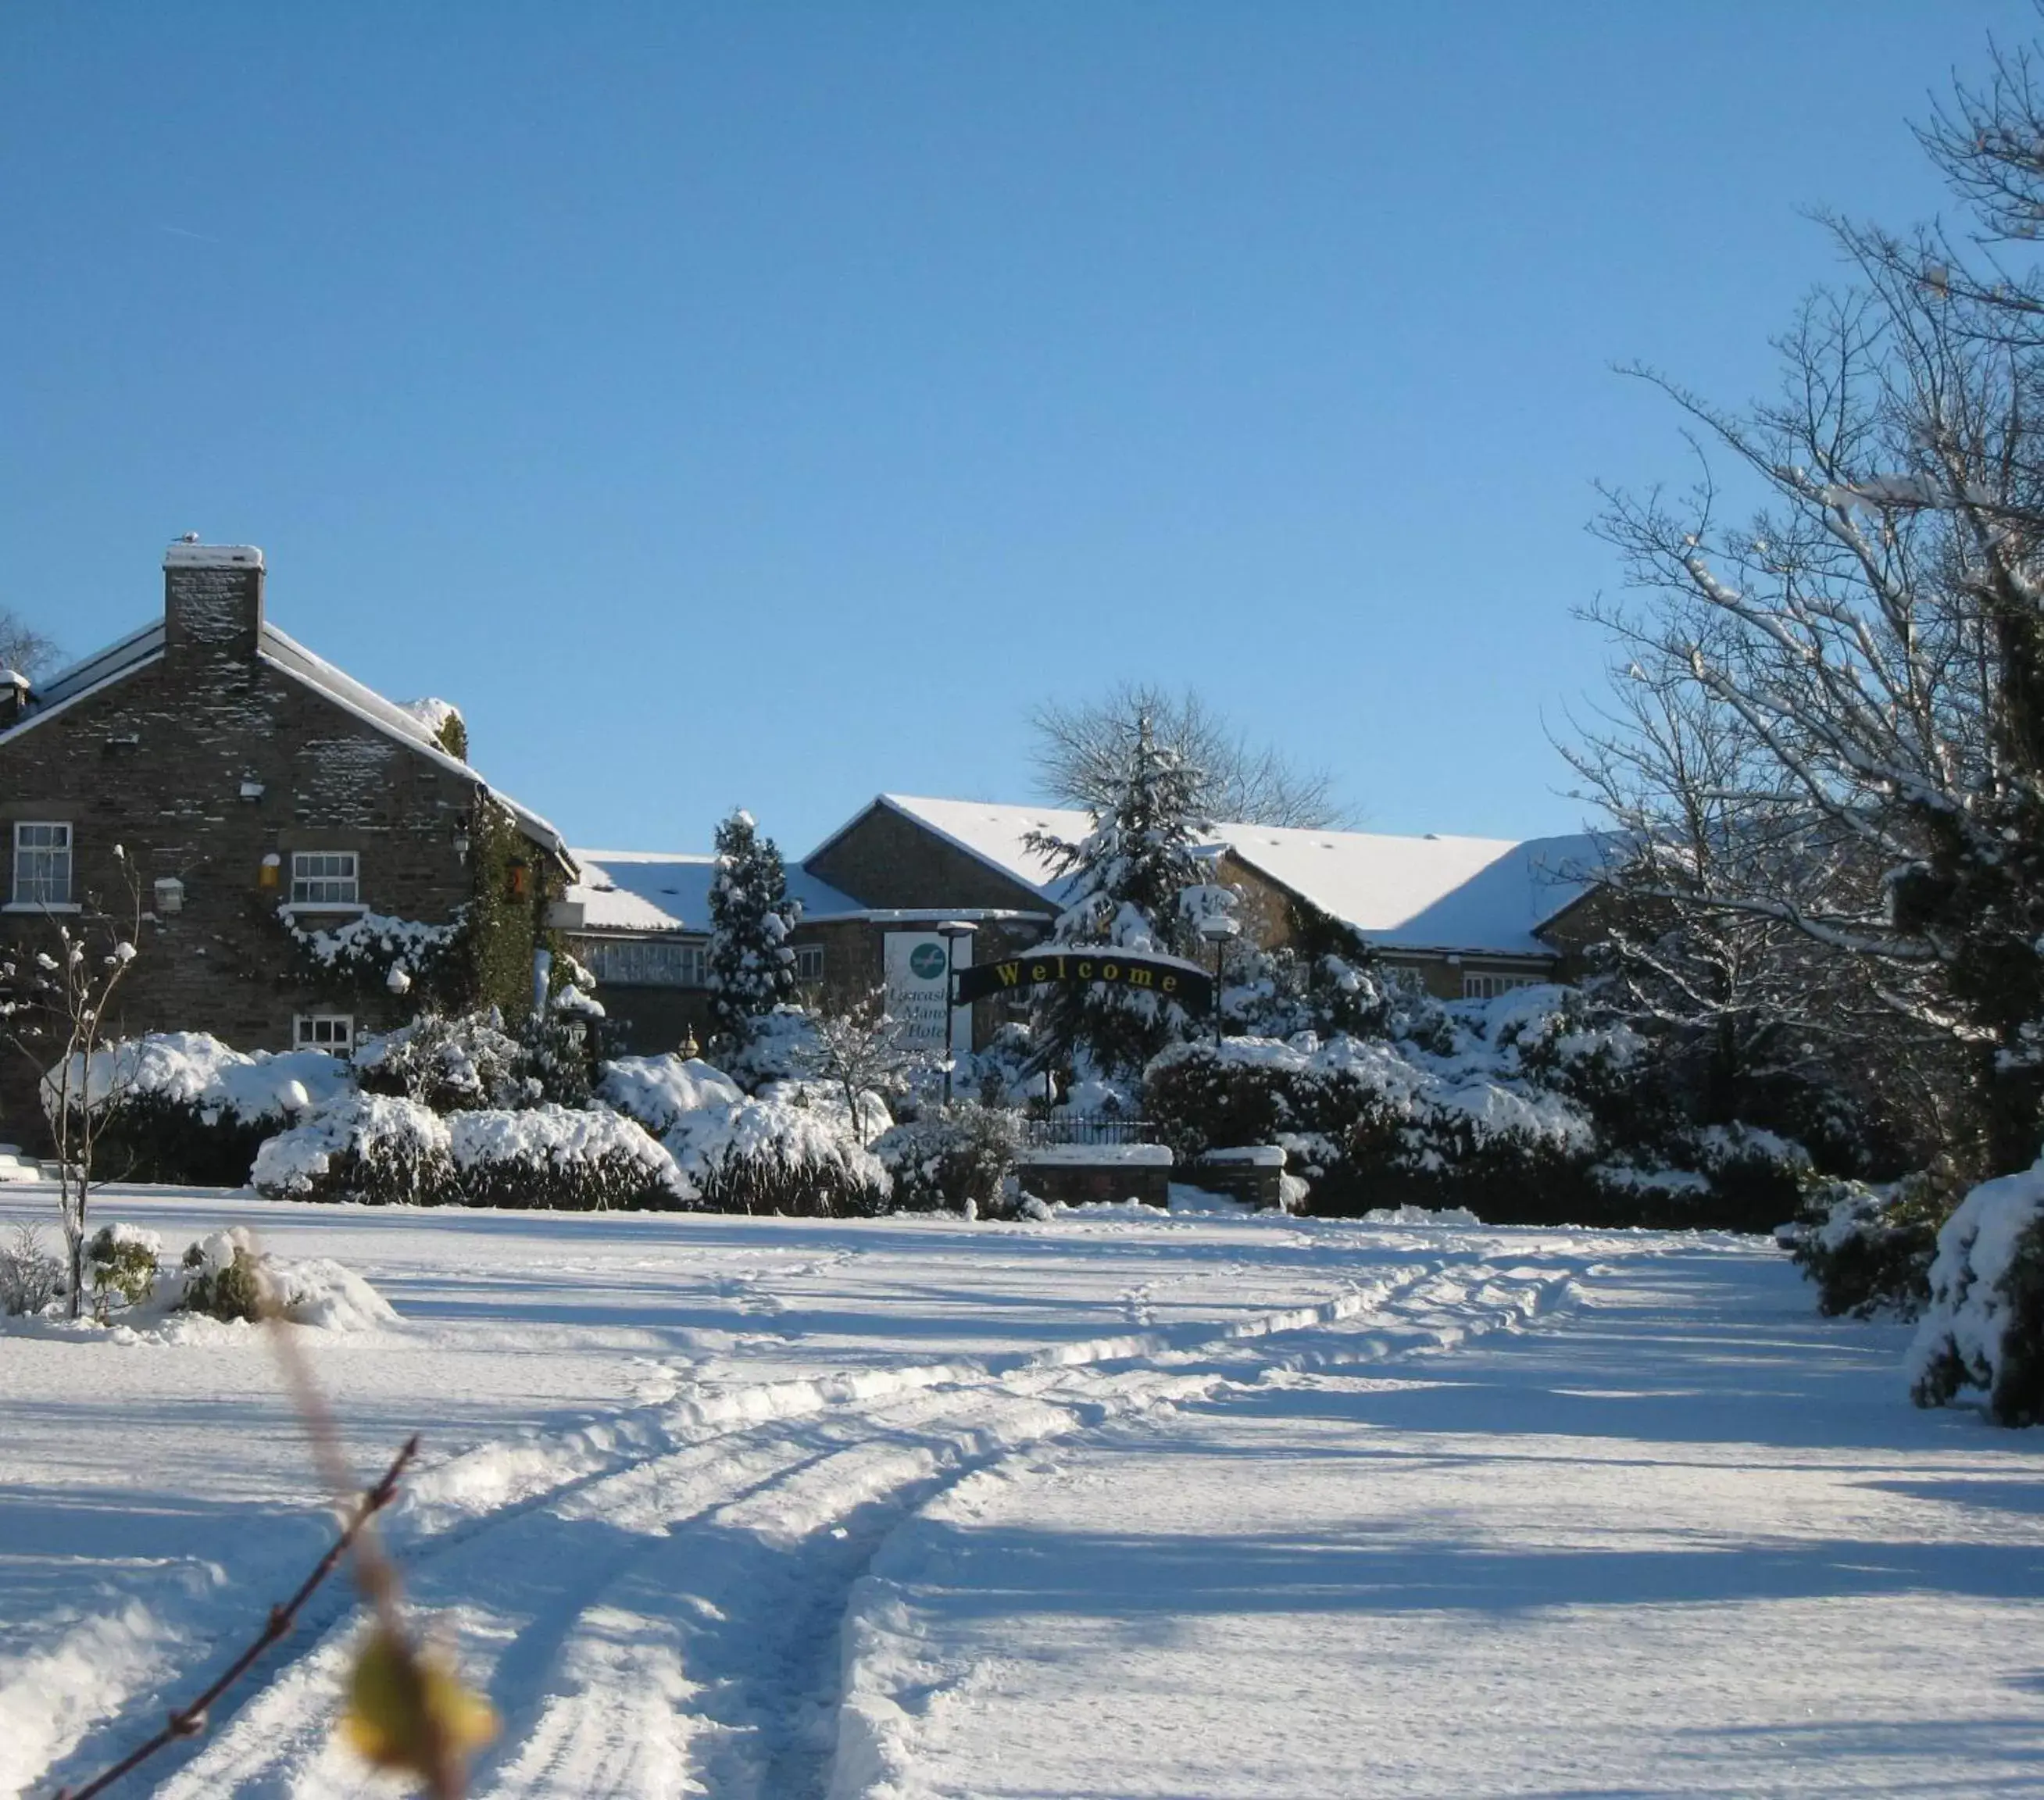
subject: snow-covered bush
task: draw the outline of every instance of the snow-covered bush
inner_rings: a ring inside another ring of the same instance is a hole
[[[1827,1181],[1812,1190],[1803,1217],[1776,1233],[1807,1277],[1816,1284],[1821,1314],[1866,1318],[1888,1313],[1905,1319],[1917,1318],[1930,1297],[1929,1272],[1936,1251],[1938,1226],[1950,1209],[1932,1183],[1918,1177],[1881,1192],[1850,1180]]]
[[[954,1068],[954,1092],[976,1098],[982,1104],[995,1107],[1024,1106],[1045,1094],[1045,1078],[1035,1065],[1035,1042],[1027,1024],[1011,1020],[998,1027],[986,1046],[978,1051],[959,1053]]]
[[[209,1235],[188,1246],[176,1273],[179,1287],[175,1309],[227,1321],[256,1322],[272,1304],[283,1318],[294,1324],[334,1330],[366,1330],[394,1321],[398,1314],[361,1276],[332,1259],[286,1260],[266,1255],[247,1229],[237,1227]]]
[[[249,1179],[258,1192],[270,1199],[434,1205],[453,1198],[455,1173],[448,1123],[421,1101],[382,1093],[346,1096],[261,1145]]]
[[[44,1249],[40,1230],[33,1222],[23,1222],[16,1226],[8,1242],[0,1245],[0,1315],[15,1316],[38,1313],[64,1292],[66,1287],[64,1268],[59,1258]]]
[[[912,1122],[896,1125],[876,1139],[872,1149],[892,1179],[893,1207],[902,1211],[960,1210],[973,1215],[995,1210],[1020,1146],[1020,1117],[1012,1111],[967,1100],[925,1114]]]
[[[1909,1359],[1912,1396],[1920,1406],[1945,1405],[1969,1388],[1984,1393],[1989,1416],[2004,1426],[2026,1426],[2044,1422],[2044,1158],[2032,1169],[1984,1182],[1971,1191],[1941,1228],[1928,1277],[1930,1294]]]
[[[699,1059],[670,1055],[621,1057],[603,1064],[594,1090],[597,1101],[635,1120],[655,1137],[663,1137],[686,1115],[707,1108],[729,1108],[744,1098],[740,1085],[722,1071]]]
[[[505,1028],[501,1014],[494,1007],[451,1017],[428,1011],[403,1027],[363,1040],[352,1059],[360,1086],[367,1092],[402,1097],[442,1113],[465,1109],[509,1107],[538,1097],[520,1069],[521,1044]]]
[[[163,1242],[155,1232],[118,1222],[102,1226],[86,1246],[86,1274],[102,1311],[117,1305],[135,1307],[151,1298],[156,1283]]]
[[[244,1230],[217,1233],[188,1247],[181,1262],[183,1284],[179,1309],[225,1322],[256,1322],[262,1315],[264,1295],[257,1253]]]
[[[874,1216],[886,1211],[893,1183],[885,1167],[861,1140],[843,1107],[816,1100],[799,1085],[778,1084],[765,1093],[684,1116],[664,1139],[707,1210],[811,1217]]]
[[[808,1011],[793,1005],[782,1005],[751,1018],[743,1043],[726,1038],[720,1054],[720,1067],[746,1092],[751,1092],[773,1083],[799,1078],[817,1054],[813,1021]]]
[[[354,1085],[349,1066],[318,1050],[240,1053],[205,1033],[156,1033],[113,1044],[86,1058],[73,1057],[65,1087],[75,1106],[88,1105],[102,1115],[95,1161],[102,1176],[131,1180],[237,1186],[245,1182],[262,1140]],[[46,1111],[57,1105],[62,1067],[45,1074],[41,1091]]]
[[[455,1188],[461,1201],[467,1205],[541,1209],[675,1208],[694,1197],[670,1153],[633,1119],[608,1110],[578,1111],[548,1103],[519,1111],[489,1110],[454,1113],[445,1120]]]

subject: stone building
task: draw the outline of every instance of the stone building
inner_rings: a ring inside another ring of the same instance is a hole
[[[15,961],[50,946],[59,925],[141,915],[136,955],[109,1034],[171,1029],[209,1032],[240,1050],[316,1046],[345,1054],[359,1033],[398,1022],[424,999],[530,1006],[535,950],[547,906],[575,872],[563,840],[548,823],[490,788],[452,747],[444,707],[395,705],[323,661],[267,622],[260,550],[182,543],[166,552],[163,617],[40,685],[0,678],[0,825],[9,861],[0,931]],[[15,1142],[40,1136],[32,1065],[13,1054],[0,1067],[0,1125]]]
[[[1441,998],[1481,997],[1571,973],[1576,942],[1563,925],[1577,916],[1598,842],[1587,835],[1516,841],[1432,835],[1420,837],[1221,824],[1208,843],[1216,881],[1235,888],[1247,939],[1266,948],[1362,941],[1387,965],[1408,969]],[[1063,885],[1024,840],[1034,831],[1074,841],[1093,827],[1088,814],[1051,808],[882,794],[788,870],[790,892],[802,902],[803,917],[793,935],[804,986],[828,1005],[885,988],[896,1012],[929,1008],[948,968],[997,959],[1047,937],[1061,908]],[[711,857],[578,850],[584,874],[556,915],[630,1049],[656,1050],[709,1034],[705,967]],[[984,1002],[953,1023],[955,1048],[980,1047],[1007,1017],[1027,1012],[1021,1000]]]

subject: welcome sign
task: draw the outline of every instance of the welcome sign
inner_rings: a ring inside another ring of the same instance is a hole
[[[1212,977],[1195,965],[1174,959],[1140,956],[1091,948],[1053,952],[1037,952],[959,970],[955,981],[955,1000],[960,1006],[1005,992],[1046,984],[1099,982],[1156,994],[1196,1014],[1210,1011],[1214,997]]]

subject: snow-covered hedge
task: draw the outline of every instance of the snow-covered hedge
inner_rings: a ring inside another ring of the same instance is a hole
[[[1277,1142],[1289,1152],[1289,1168],[1308,1180],[1312,1211],[1351,1215],[1382,1207],[1468,1207],[1492,1222],[1576,1222],[1769,1228],[1796,1213],[1804,1157],[1798,1147],[1765,1133],[1685,1125],[1656,1080],[1646,1042],[1623,1023],[1598,1019],[1578,992],[1552,986],[1520,989],[1488,1001],[1442,1004],[1392,987],[1378,989],[1372,1004],[1401,1035],[1233,1038],[1174,1046],[1146,1070],[1142,1110],[1188,1159],[1217,1148]]]
[[[597,1098],[658,1134],[703,1207],[710,1211],[813,1216],[869,1216],[886,1211],[892,1184],[886,1170],[863,1142],[840,1093],[829,1084],[786,1080],[769,1083],[756,1095],[747,1096],[729,1076],[704,1062],[668,1057],[622,1058],[604,1065],[597,1083]],[[869,1134],[889,1123],[878,1096],[866,1097],[863,1128]]]
[[[995,1210],[1001,1197],[1003,1183],[1015,1163],[1020,1142],[1019,1115],[1012,1111],[966,1100],[893,1126],[876,1139],[872,1149],[892,1179],[893,1207],[902,1211],[961,1210],[974,1215]]]
[[[205,1033],[157,1033],[113,1044],[86,1058],[78,1054],[46,1072],[40,1088],[44,1109],[52,1119],[66,1096],[75,1111],[89,1104],[100,1116],[98,1169],[102,1177],[236,1187],[245,1182],[263,1139],[353,1088],[349,1067],[321,1051],[239,1052]]]
[[[2032,1169],[1984,1182],[1971,1191],[1940,1230],[1929,1278],[1930,1295],[1911,1353],[1911,1392],[1919,1406],[1944,1405],[1970,1389],[1984,1394],[1990,1417],[2006,1426],[2027,1426],[2044,1422],[2044,1159]]]
[[[634,1120],[609,1110],[575,1110],[550,1103],[519,1111],[475,1111],[451,1114],[444,1120],[458,1196],[466,1205],[595,1211],[609,1208],[672,1208],[688,1204],[694,1193],[668,1152]]]
[[[250,1179],[258,1192],[271,1199],[388,1203],[436,1204],[455,1198],[455,1168],[448,1124],[438,1114],[417,1100],[382,1094],[346,1096],[260,1146]]]
[[[443,1113],[462,1109],[504,1107],[540,1097],[521,1069],[521,1046],[505,1029],[500,1013],[494,1008],[452,1017],[428,1011],[401,1028],[363,1040],[352,1058],[358,1079],[365,1091],[405,1098]]]

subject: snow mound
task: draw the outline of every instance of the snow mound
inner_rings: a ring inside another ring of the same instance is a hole
[[[321,1050],[239,1052],[205,1033],[176,1032],[150,1034],[114,1044],[86,1057],[78,1054],[52,1067],[44,1077],[40,1094],[45,1111],[52,1115],[65,1098],[75,1106],[82,1097],[94,1111],[114,1100],[145,1096],[194,1107],[207,1125],[229,1115],[246,1121],[293,1117],[351,1088],[353,1079],[348,1066]]]
[[[655,1136],[663,1136],[686,1115],[711,1107],[727,1108],[738,1105],[744,1097],[737,1084],[721,1071],[701,1059],[669,1055],[623,1057],[604,1064],[596,1086],[597,1097],[614,1111],[636,1120]]]
[[[1482,1222],[1474,1213],[1462,1207],[1435,1209],[1407,1204],[1395,1207],[1372,1209],[1362,1215],[1362,1223],[1378,1225],[1477,1226]]]

